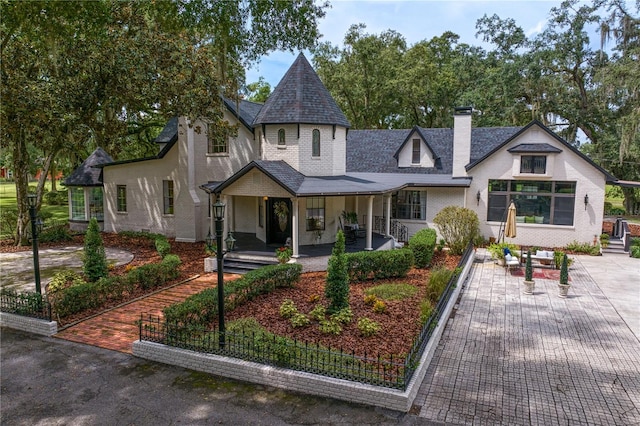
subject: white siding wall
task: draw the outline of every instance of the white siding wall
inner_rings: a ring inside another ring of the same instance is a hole
[[[109,232],[119,232],[124,230],[139,231],[145,229],[155,233],[161,233],[169,237],[175,237],[175,215],[163,215],[163,180],[174,180],[174,195],[181,190],[181,180],[177,177],[178,150],[174,148],[163,159],[144,161],[106,167],[104,169],[104,231]],[[117,185],[126,185],[127,195],[127,213],[117,213]],[[176,209],[180,207],[176,205]]]
[[[534,126],[504,149],[469,171],[473,176],[472,184],[467,193],[467,205],[478,213],[482,236],[498,238],[500,222],[487,222],[488,179],[525,179],[518,175],[514,176],[513,162],[519,159],[520,154],[510,154],[505,150],[521,143],[547,143],[563,150],[561,154],[555,154],[554,160],[546,165],[553,170],[545,177],[529,176],[533,180],[576,181],[574,220],[574,226],[556,226],[544,224],[517,223],[517,237],[513,239],[504,239],[519,244],[552,247],[561,247],[575,240],[582,242],[592,242],[594,235],[601,234],[603,214],[605,177],[600,172],[544,131]],[[585,194],[589,194],[589,204],[586,210],[583,202]],[[477,207],[476,194],[479,189],[481,193],[481,200]]]

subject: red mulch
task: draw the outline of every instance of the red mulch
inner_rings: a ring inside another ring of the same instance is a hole
[[[354,317],[350,324],[342,325],[343,331],[338,336],[324,334],[319,331],[317,322],[313,321],[309,326],[302,328],[293,328],[288,320],[281,317],[279,313],[280,306],[285,299],[292,299],[299,312],[307,314],[319,303],[327,307],[328,303],[324,296],[326,272],[304,273],[297,287],[289,289],[279,289],[237,308],[226,315],[227,321],[245,317],[254,317],[271,332],[303,341],[313,343],[362,355],[407,354],[419,329],[420,302],[424,299],[430,271],[413,269],[404,279],[372,281],[350,285],[350,307]],[[130,264],[116,267],[110,272],[117,275],[123,274],[133,266],[161,261],[152,241],[146,238],[130,237],[109,233],[101,233],[105,247],[125,249],[133,253],[134,258]],[[419,289],[413,297],[398,301],[385,301],[386,309],[385,313],[375,313],[371,306],[364,304],[364,289],[388,282],[399,282],[415,285]],[[170,240],[172,252],[181,257],[180,276],[166,285],[171,285],[203,272],[205,255],[203,243],[183,243]],[[382,329],[373,337],[361,337],[357,325],[357,319],[366,317],[378,323]],[[449,256],[444,252],[435,252],[432,264],[445,265],[450,269],[456,268],[460,256]],[[40,249],[83,244],[83,236],[75,236],[73,241],[60,243],[40,243]],[[16,247],[9,241],[0,241],[0,252],[10,252],[31,250],[30,246]],[[65,318],[63,323],[68,324],[100,312],[101,311],[84,312],[71,318]],[[144,291],[140,290],[128,298],[132,299],[145,295]]]

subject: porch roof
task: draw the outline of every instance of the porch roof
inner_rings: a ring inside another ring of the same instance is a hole
[[[453,178],[449,175],[437,174],[378,173],[350,173],[338,176],[305,176],[283,161],[271,161],[257,160],[250,163],[224,182],[214,182],[201,185],[202,189],[210,193],[220,193],[252,169],[257,168],[271,179],[289,192],[292,196],[301,197],[319,196],[362,195],[377,195],[399,190],[409,187],[469,187],[471,183],[471,178]]]

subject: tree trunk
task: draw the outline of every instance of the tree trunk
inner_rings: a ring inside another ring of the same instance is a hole
[[[52,158],[50,170],[51,178],[51,189],[52,193],[57,191],[56,180],[56,173],[57,173],[55,165],[55,160],[54,162]]]
[[[634,208],[637,202],[635,188],[621,187],[624,196],[624,200],[623,204],[627,215],[631,215],[635,213]]]
[[[26,144],[24,140],[24,135],[22,131],[14,146],[13,165],[15,176],[15,180],[17,204],[18,215],[16,227],[16,233],[15,246],[28,245],[28,237],[27,232],[29,221],[28,202],[29,164],[29,155],[26,148]]]

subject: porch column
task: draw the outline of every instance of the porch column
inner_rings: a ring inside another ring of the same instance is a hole
[[[292,258],[299,258],[299,249],[298,245],[299,237],[299,231],[298,208],[298,198],[293,198],[292,201]]]
[[[392,198],[390,194],[389,195],[385,195],[384,197],[386,201],[385,225],[385,235],[386,239],[391,237],[390,230],[391,212],[391,208]]]
[[[369,251],[373,250],[372,245],[372,239],[373,217],[373,206],[374,196],[369,194],[367,201],[367,213],[366,236],[366,242],[364,250]]]

